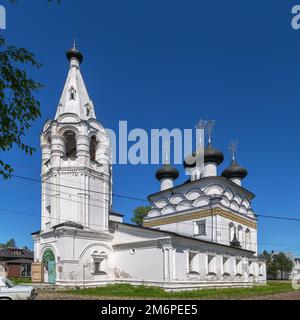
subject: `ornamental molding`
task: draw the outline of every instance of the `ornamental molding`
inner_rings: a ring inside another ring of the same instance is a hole
[[[44,127],[44,132],[43,130],[42,135],[44,135],[48,133],[49,130],[51,133],[51,128],[54,127],[61,129],[61,127],[69,125],[83,127],[81,126],[85,126],[89,129],[87,130],[92,130],[96,131],[100,133],[104,133],[102,132],[106,130],[104,130],[100,122],[96,120],[97,124],[101,127],[99,128],[97,128],[92,125],[89,120],[83,120],[79,118],[76,114],[72,113],[65,113],[64,115],[70,116],[74,116],[78,118],[78,121],[76,122],[60,122],[61,116],[56,120],[51,120],[47,121]]]
[[[88,167],[70,167],[66,168],[60,167],[56,167],[58,168],[50,168],[46,173],[42,175],[42,179],[46,179],[54,175],[58,175],[62,173],[65,174],[72,174],[76,173],[77,175],[84,174],[90,177],[101,178],[105,181],[110,181],[110,179],[109,175],[104,173],[105,172],[98,172]],[[100,168],[103,168],[104,166],[103,164],[99,164]]]
[[[113,236],[111,234],[107,233],[96,232],[67,228],[61,228],[54,231],[46,232],[41,234],[40,237],[44,239],[54,237],[52,238],[69,237],[73,237],[87,239],[93,239],[111,241],[113,240]]]
[[[151,239],[143,241],[137,241],[133,242],[121,243],[113,244],[113,248],[118,249],[129,249],[136,248],[134,249],[141,248],[151,248],[155,247],[160,248],[164,248],[167,246],[172,247],[172,238],[170,237],[164,237],[166,238],[161,238]]]
[[[192,220],[196,219],[209,217],[216,216],[221,216],[228,219],[247,226],[254,229],[257,229],[257,222],[249,220],[245,218],[233,213],[218,207],[209,209],[190,213],[179,214],[167,217],[158,217],[160,218],[155,217],[155,220],[149,221],[149,220],[144,222],[144,227],[154,227],[162,225],[175,223]]]

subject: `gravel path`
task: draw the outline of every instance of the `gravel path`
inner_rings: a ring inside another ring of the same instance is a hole
[[[57,292],[40,292],[36,300],[129,300],[135,300],[135,298],[110,297],[99,297],[81,296],[68,294],[68,295]],[[251,297],[245,298],[234,298],[234,300],[300,300],[300,290],[296,291],[294,291],[283,293],[279,293],[271,295]],[[144,298],[143,298],[143,300],[148,300]]]

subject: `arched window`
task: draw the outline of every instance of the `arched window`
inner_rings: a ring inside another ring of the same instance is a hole
[[[244,231],[242,226],[239,226],[238,229],[238,234],[237,232],[238,239],[241,245],[245,244],[244,243]]]
[[[74,132],[70,131],[68,132],[66,132],[64,136],[65,136],[66,155],[66,157],[75,157],[77,152],[76,141],[76,136]]]
[[[230,244],[234,237],[235,229],[235,227],[233,223],[231,222],[229,225],[229,244]]]
[[[97,136],[93,136],[91,137],[90,148],[90,158],[92,161],[96,161],[96,152],[98,143],[96,137]]]
[[[251,238],[251,234],[249,229],[247,227],[245,234],[245,248],[248,249],[250,248]]]
[[[70,100],[76,100],[76,89],[75,91],[74,87],[71,87],[69,91],[70,95]]]

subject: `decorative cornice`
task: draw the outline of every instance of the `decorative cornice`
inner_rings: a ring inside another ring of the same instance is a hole
[[[123,243],[118,243],[113,245],[113,248],[120,249],[142,248],[158,247],[161,248],[165,246],[172,246],[172,238],[170,237],[164,237],[166,238],[149,239],[151,240],[142,241],[138,241]]]
[[[73,167],[55,167],[51,168],[44,174],[42,174],[42,178],[45,179],[52,176],[52,175],[61,173],[68,174],[76,173],[81,174],[87,174],[94,177],[101,178],[106,181],[110,181],[109,176],[103,172],[98,172],[96,171],[92,168],[80,166],[76,167],[75,166]],[[101,169],[103,166],[101,163],[100,165]]]
[[[254,229],[257,229],[257,222],[248,220],[248,219],[239,216],[231,212],[222,209],[217,207],[214,208],[190,213],[186,213],[174,216],[171,216],[163,218],[156,219],[153,221],[145,221],[144,224],[145,227],[154,227],[168,224],[181,222],[186,221],[202,218],[214,216],[221,216],[228,219],[242,224]]]
[[[40,234],[40,238],[49,238],[53,237],[57,238],[64,237],[73,237],[90,239],[94,239],[110,241],[113,240],[113,236],[111,234],[107,233],[98,232],[81,230],[74,229],[68,228],[60,228],[60,229],[53,231],[42,233]]]

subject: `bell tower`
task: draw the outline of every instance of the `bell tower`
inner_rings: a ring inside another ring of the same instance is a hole
[[[86,230],[108,231],[108,222],[112,199],[111,149],[108,135],[105,129],[97,120],[93,103],[90,98],[80,71],[80,66],[83,61],[83,55],[74,47],[67,52],[67,57],[70,63],[67,79],[59,102],[54,120],[47,120],[41,135],[42,161],[42,211],[41,232],[51,230],[57,225],[68,224],[75,225]]]

